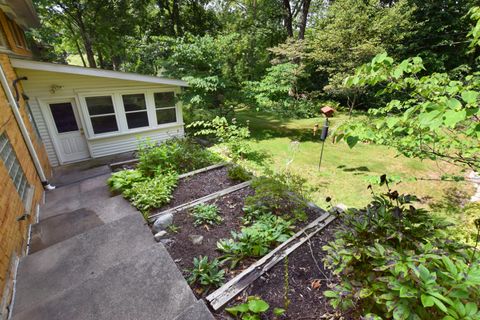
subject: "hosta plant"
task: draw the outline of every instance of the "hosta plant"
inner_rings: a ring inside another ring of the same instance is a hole
[[[173,191],[177,184],[178,176],[176,173],[169,172],[162,175],[158,175],[152,178],[139,182],[133,184],[132,188],[128,189],[123,192],[124,197],[131,201],[132,204],[145,215],[147,215],[151,209],[158,208],[170,201]]]
[[[187,280],[191,284],[197,283],[203,286],[210,287],[218,287],[223,284],[224,279],[225,271],[221,269],[218,259],[209,260],[208,256],[200,256],[193,259],[193,267],[190,271],[190,275]]]
[[[194,207],[191,214],[194,220],[194,225],[197,226],[207,224],[213,225],[220,224],[224,219],[219,215],[218,211],[218,207],[214,204],[200,204]]]
[[[328,252],[324,264],[340,277],[340,283],[324,293],[328,297],[335,308],[352,309],[365,319],[441,319],[445,320],[462,319],[480,319],[479,305],[480,301],[480,271],[479,260],[471,248],[454,241],[446,225],[436,219],[426,211],[415,208],[412,202],[414,197],[399,194],[389,189],[387,193],[375,196],[373,202],[361,210],[350,210],[341,215],[343,226],[335,235],[336,239],[323,248]]]
[[[223,253],[222,262],[231,261],[231,267],[234,268],[243,259],[249,257],[261,257],[269,252],[272,247],[287,240],[293,234],[291,222],[285,220],[279,217],[269,214],[265,214],[249,227],[242,227],[240,232],[232,232],[232,239],[223,239],[217,242],[217,249]]]
[[[226,311],[238,319],[245,320],[260,320],[262,315],[268,311],[270,307],[268,303],[262,299],[258,297],[254,296],[249,296],[246,302],[237,305],[229,308],[225,308]],[[285,313],[285,309],[279,308],[275,308],[272,313],[276,316],[280,316]]]
[[[112,192],[118,192],[120,193],[132,187],[134,183],[146,180],[146,178],[142,175],[141,171],[134,169],[130,170],[123,170],[113,173],[107,181],[109,187]]]

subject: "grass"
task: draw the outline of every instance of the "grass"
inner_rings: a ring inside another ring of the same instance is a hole
[[[458,167],[442,162],[411,159],[397,154],[395,150],[380,145],[359,144],[351,150],[344,142],[332,143],[331,137],[326,140],[321,170],[318,169],[321,144],[318,134],[315,138],[312,133],[314,125],[318,123],[321,128],[325,119],[319,118],[292,120],[280,120],[269,114],[240,110],[235,114],[240,123],[248,121],[252,134],[251,146],[254,150],[267,153],[269,157],[260,157],[255,161],[250,161],[249,165],[260,171],[270,168],[276,171],[288,169],[305,177],[314,189],[311,200],[323,207],[327,207],[325,200],[327,196],[332,198],[332,204],[341,203],[354,207],[366,205],[371,200],[371,194],[367,187],[371,182],[371,177],[376,177],[383,174],[401,176],[402,182],[394,186],[399,192],[414,194],[420,197],[425,205],[429,205],[444,201],[444,197],[453,188],[461,189],[467,197],[473,193],[473,188],[468,182],[459,182],[441,181],[440,177],[446,173],[463,175]],[[348,119],[348,115],[339,113],[330,122],[330,132]]]

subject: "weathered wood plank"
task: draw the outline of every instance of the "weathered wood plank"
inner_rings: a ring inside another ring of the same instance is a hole
[[[196,174],[202,173],[205,172],[219,168],[223,167],[227,165],[227,163],[219,163],[214,165],[213,165],[196,170],[183,174],[179,175],[178,178],[180,179],[192,176]]]
[[[244,188],[249,186],[251,184],[251,180],[227,188],[213,193],[209,195],[203,197],[175,207],[159,212],[148,217],[149,221],[153,221],[158,217],[165,214],[178,212],[183,210],[188,209],[202,203],[212,200]]]
[[[110,169],[113,170],[114,170],[125,165],[129,165],[138,163],[140,161],[137,159],[129,159],[131,160],[127,160],[113,163],[109,164]]]
[[[288,240],[280,245],[268,254],[262,258],[238,275],[232,279],[223,286],[205,298],[216,311],[224,305],[264,273],[270,269],[287,256],[328,225],[332,221],[337,217],[325,213],[298,232]]]

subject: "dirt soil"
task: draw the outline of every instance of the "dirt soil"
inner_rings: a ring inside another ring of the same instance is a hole
[[[201,226],[195,227],[193,223],[194,221],[189,209],[174,214],[173,224],[181,229],[175,234],[170,233],[169,238],[175,242],[166,245],[170,254],[181,270],[185,270],[190,269],[193,265],[193,258],[200,255],[212,258],[221,256],[216,249],[216,243],[219,239],[226,238],[230,238],[232,231],[240,229],[243,212],[244,199],[249,195],[253,194],[253,190],[248,187],[214,200],[207,202],[218,206],[219,212],[223,219],[221,225],[209,226]],[[193,245],[189,237],[192,235],[200,235],[204,237],[203,243],[197,245]]]
[[[228,168],[225,167],[220,168],[197,174],[180,180],[172,195],[172,199],[170,203],[158,209],[158,211],[162,211],[197,199],[210,194],[240,183],[237,181],[233,181],[228,178]]]
[[[322,247],[332,240],[335,229],[339,223],[334,221],[309,241],[289,255],[288,260],[281,262],[254,282],[225,307],[230,307],[245,301],[248,296],[258,296],[270,304],[270,308],[268,314],[262,315],[262,319],[290,319],[294,320],[327,319],[337,319],[331,306],[323,295],[323,291],[328,290],[327,284],[334,284],[337,279],[327,270],[323,266],[322,260],[325,254]],[[226,311],[220,310],[215,314],[216,320],[232,319]],[[287,309],[287,313],[280,317],[275,318],[272,312],[276,307]],[[288,266],[288,288],[285,275],[286,266]],[[287,300],[288,307],[284,308]],[[349,319],[344,315],[344,319]]]

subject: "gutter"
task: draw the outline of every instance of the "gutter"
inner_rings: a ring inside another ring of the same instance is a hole
[[[19,127],[22,135],[35,166],[37,172],[43,186],[45,190],[52,190],[56,188],[49,184],[33,144],[29,134],[19,110],[19,105],[16,100],[10,88],[9,84],[2,66],[0,64],[0,81],[6,95]]]

